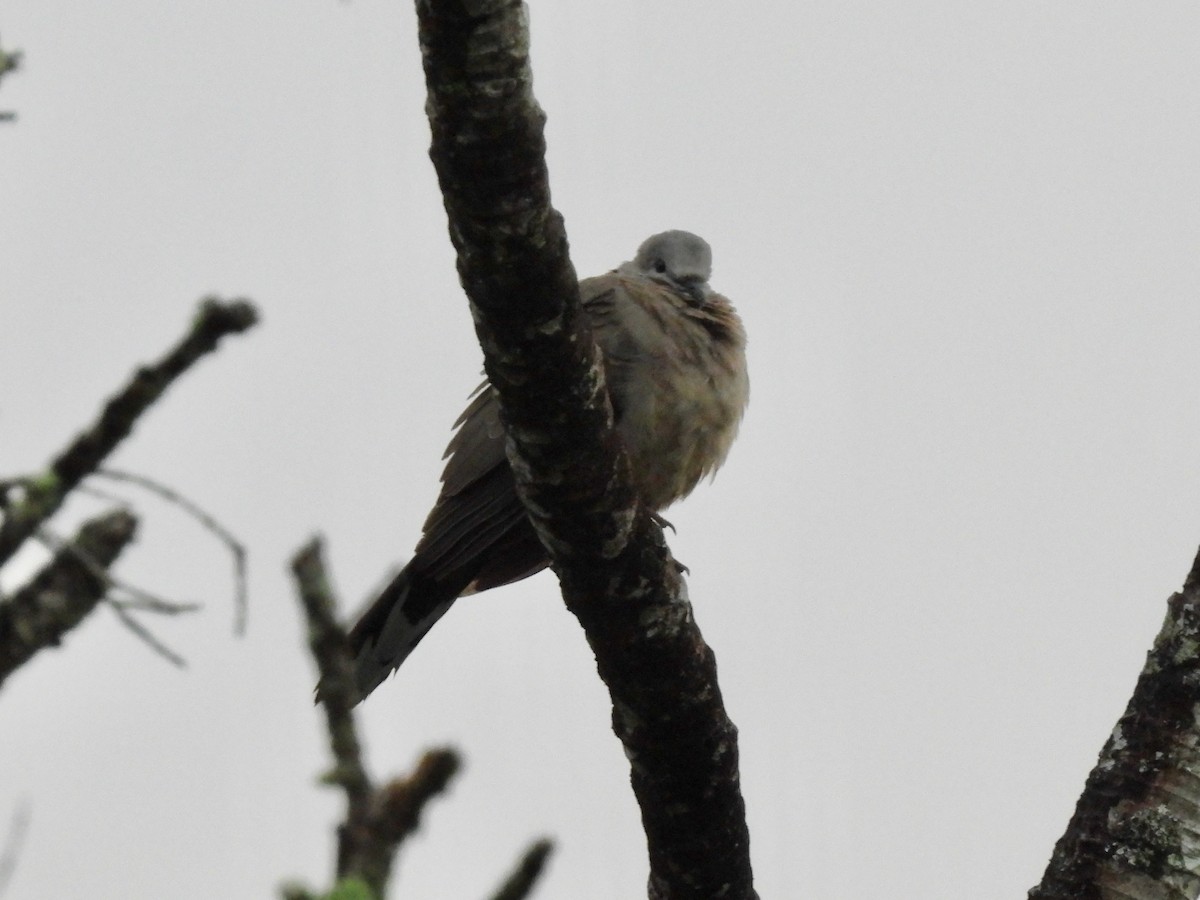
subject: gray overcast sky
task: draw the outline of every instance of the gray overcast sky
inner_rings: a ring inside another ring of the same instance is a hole
[[[533,2],[535,90],[547,113],[551,181],[581,275],[614,267],[653,231],[676,226],[702,233],[715,248],[714,285],[737,303],[750,330],[751,410],[725,470],[670,514],[700,624],[717,653],[729,709],[740,730],[756,872],[763,897],[1013,898],[1036,882],[1200,541],[1200,10],[1190,2],[769,2],[750,4]],[[0,105],[21,115],[0,134],[0,473],[37,470],[133,368],[176,339],[202,293],[245,294],[261,305],[263,325],[196,369],[152,412],[112,462],[167,482],[212,508],[252,549],[250,634],[232,639],[228,562],[220,548],[176,511],[146,499],[140,540],[118,571],[154,591],[207,604],[200,617],[154,624],[191,662],[186,673],[167,668],[104,612],[11,680],[0,698],[0,822],[26,797],[34,818],[9,898],[266,898],[288,876],[326,882],[340,797],[313,784],[327,761],[286,560],[314,530],[327,535],[336,583],[351,608],[409,553],[436,488],[442,450],[480,366],[431,168],[413,9],[402,3],[10,0],[0,8],[4,46],[25,49],[27,70],[3,83]],[[561,843],[540,896],[597,900],[644,895],[644,843],[604,692],[581,634],[547,575],[458,605],[366,707],[362,721],[376,773],[405,770],[425,745],[452,742],[468,767],[401,857],[398,897],[483,898],[530,838],[549,832]],[[105,504],[81,497],[62,515],[60,530]]]

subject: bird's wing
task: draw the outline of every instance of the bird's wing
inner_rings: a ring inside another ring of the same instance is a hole
[[[470,589],[484,589],[527,576],[546,566],[545,552],[535,537],[517,496],[504,448],[505,437],[496,394],[485,380],[455,424],[457,430],[448,445],[440,495],[425,524],[410,568],[434,579],[457,578],[472,569]],[[630,278],[614,272],[580,282],[583,307],[603,354],[614,398],[626,394],[621,388],[633,373],[648,334],[659,332],[642,304],[631,299]],[[621,408],[614,409],[619,421]]]
[[[468,574],[468,582],[485,561],[489,550],[508,532],[524,519],[524,511],[517,497],[504,450],[504,433],[500,421],[498,404],[490,385],[485,381],[476,391],[471,402],[455,423],[457,429],[446,450],[447,462],[442,477],[442,490],[424,525],[423,535],[410,566],[428,577],[438,579],[460,573]]]
[[[485,380],[474,390],[470,403],[454,423],[455,432],[447,447],[443,458],[448,458],[442,477],[442,496],[459,494],[469,485],[484,476],[498,465],[507,464],[504,448],[504,433],[500,418],[499,404],[489,382]]]
[[[462,495],[473,485],[486,480],[495,468],[508,468],[504,445],[505,437],[497,398],[486,379],[475,390],[467,407],[454,423],[455,432],[444,454],[447,462],[442,475],[442,488],[438,502],[439,507],[451,498]],[[606,366],[620,367],[634,362],[637,347],[628,337],[631,312],[624,278],[613,273],[581,281],[581,294],[585,312],[604,353]],[[431,515],[426,531],[435,523],[435,517]]]

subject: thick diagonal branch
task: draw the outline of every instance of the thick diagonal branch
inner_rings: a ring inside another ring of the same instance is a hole
[[[199,312],[184,338],[160,360],[137,370],[131,380],[107,402],[98,419],[75,439],[52,463],[45,473],[24,485],[23,496],[4,509],[0,530],[0,565],[8,560],[45,520],[51,516],[83,478],[92,473],[129,433],[142,413],[160,397],[173,381],[199,359],[214,350],[223,336],[248,330],[257,320],[257,311],[246,301],[225,302],[208,297],[201,304]]]
[[[613,725],[632,763],[632,780],[648,837],[651,898],[754,898],[744,808],[738,780],[737,734],[722,705],[713,655],[697,629],[684,587],[659,528],[638,502],[629,484],[626,458],[618,445],[600,359],[578,311],[578,288],[561,217],[550,205],[542,113],[532,95],[525,7],[515,0],[417,0],[433,142],[431,153],[442,189],[460,276],[469,297],[490,380],[499,393],[508,435],[508,451],[521,497],[559,575],[566,603],[583,626],[614,704]]]
[[[127,511],[117,510],[86,522],[72,541],[62,547],[38,574],[6,601],[0,603],[0,683],[41,649],[58,644],[66,633],[84,619],[104,597],[109,585],[103,573],[132,540],[136,529],[136,519]]]
[[[1097,765],[1090,774],[1067,830],[1056,846],[1041,883],[1029,892],[1029,900],[1063,900],[1081,898],[1121,898],[1125,900],[1194,900],[1200,892],[1200,558],[1199,554],[1181,592],[1169,598],[1166,619],[1155,641],[1126,710],[1102,750]]]

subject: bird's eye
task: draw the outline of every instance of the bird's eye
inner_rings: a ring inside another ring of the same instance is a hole
[[[659,258],[654,261],[653,266],[654,271],[658,273],[663,273],[667,271],[667,265],[663,259]]]

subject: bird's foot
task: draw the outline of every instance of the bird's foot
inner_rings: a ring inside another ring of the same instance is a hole
[[[673,533],[678,533],[672,523],[656,512],[651,512],[650,515],[652,519],[660,528],[669,529]]]

